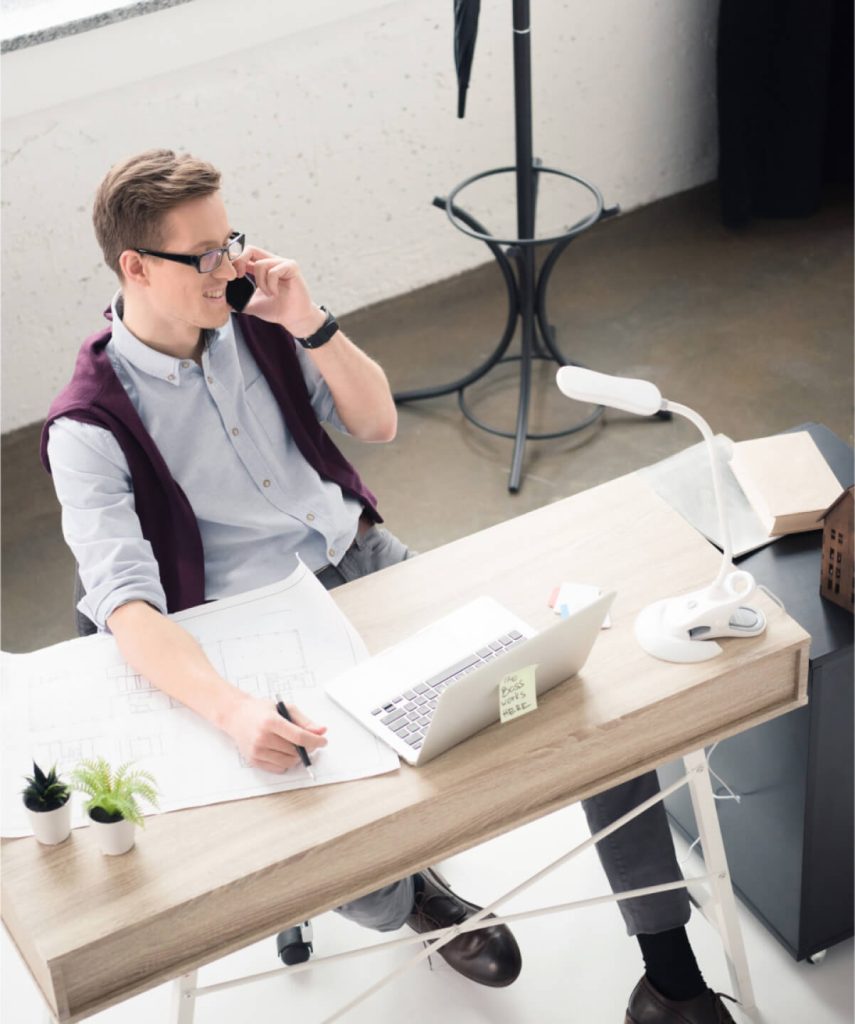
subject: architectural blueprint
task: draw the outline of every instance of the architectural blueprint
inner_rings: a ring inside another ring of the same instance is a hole
[[[35,759],[46,772],[54,763],[65,774],[82,758],[104,755],[115,767],[129,760],[155,774],[160,790],[160,811],[166,811],[379,774],[397,769],[399,757],[332,702],[321,686],[367,656],[362,640],[315,576],[302,564],[282,582],[170,616],[196,637],[220,675],[245,692],[274,703],[276,693],[328,729],[328,746],[312,754],[315,784],[300,764],[281,776],[248,766],[229,737],[155,687],[124,662],[112,637],[104,635],[76,639],[28,654],[2,654],[2,679],[0,683],[0,738],[2,742],[2,801],[0,805],[0,834],[10,837],[31,834],[20,794]],[[81,794],[74,794],[73,825],[84,825]]]

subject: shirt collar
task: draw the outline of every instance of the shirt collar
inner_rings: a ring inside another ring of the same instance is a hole
[[[121,291],[117,291],[111,303],[112,317],[112,336],[111,343],[122,358],[144,373],[169,383],[176,387],[180,386],[182,372],[192,369],[193,363],[158,351],[141,341],[125,326],[122,318],[123,312],[123,299]],[[221,338],[232,334],[231,316],[222,328],[205,331],[205,346],[208,353]]]

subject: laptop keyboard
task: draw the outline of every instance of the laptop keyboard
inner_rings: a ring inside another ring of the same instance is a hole
[[[371,711],[378,721],[415,750],[421,747],[440,695],[448,686],[524,642],[526,638],[519,631],[513,630],[503,634],[471,654]]]

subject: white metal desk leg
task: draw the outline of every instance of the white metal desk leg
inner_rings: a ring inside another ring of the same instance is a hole
[[[193,1024],[195,1005],[195,991],[197,987],[197,980],[198,972],[194,970],[176,979],[173,984],[172,1008],[170,1018],[171,1024]]]
[[[706,868],[711,877],[710,885],[716,920],[724,948],[729,971],[735,994],[746,1011],[752,1011],[756,1007],[740,925],[716,809],[705,752],[701,750],[684,756],[684,761],[689,779],[689,789]]]

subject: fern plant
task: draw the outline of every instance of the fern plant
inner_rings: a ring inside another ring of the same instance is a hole
[[[144,819],[138,801],[140,797],[157,808],[157,789],[155,780],[151,773],[141,769],[132,769],[132,762],[126,762],[114,771],[104,757],[81,760],[70,776],[72,787],[89,797],[83,808],[88,813],[100,808],[108,819],[116,820],[120,817],[144,828]]]
[[[58,778],[55,764],[46,775],[33,760],[33,776],[24,776],[28,784],[22,792],[25,805],[28,809],[38,812],[46,812],[58,809],[68,801],[70,794],[69,786]]]

